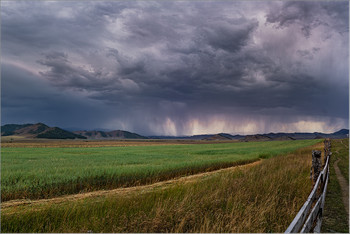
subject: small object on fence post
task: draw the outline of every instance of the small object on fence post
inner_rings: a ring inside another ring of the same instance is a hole
[[[321,164],[321,151],[315,150],[313,150],[312,153],[312,169],[314,173],[313,174],[313,183],[315,183],[316,182],[321,170],[322,165]]]

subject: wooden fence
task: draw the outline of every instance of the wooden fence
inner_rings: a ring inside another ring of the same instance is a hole
[[[324,208],[326,192],[329,178],[329,163],[331,154],[331,143],[329,139],[324,140],[325,150],[325,158],[324,156],[325,163],[322,171],[318,175],[315,179],[316,181],[312,190],[306,201],[301,208],[285,232],[286,233],[296,233],[300,232],[303,233],[307,233],[314,232],[319,233],[321,229],[323,208]],[[314,155],[315,151],[313,151],[313,166],[311,170],[315,168],[314,159]],[[321,153],[319,150],[317,153]]]

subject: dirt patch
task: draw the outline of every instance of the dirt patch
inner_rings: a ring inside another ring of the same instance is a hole
[[[147,185],[137,186],[124,188],[120,188],[111,190],[103,190],[85,193],[70,195],[48,199],[30,200],[14,200],[1,203],[1,209],[3,213],[7,208],[11,208],[30,205],[39,204],[37,205],[48,203],[61,203],[69,201],[73,201],[88,198],[98,197],[112,195],[126,195],[133,192],[137,191],[141,191],[142,193],[156,189],[164,189],[176,183],[187,183],[194,182],[199,179],[217,173],[233,170],[240,168],[249,168],[257,165],[261,163],[261,160],[255,162],[243,165],[226,168],[213,171],[196,174],[159,182]]]
[[[342,197],[343,202],[348,215],[349,217],[349,186],[346,180],[341,173],[341,172],[338,166],[338,162],[341,160],[339,158],[334,164],[335,173],[341,187]]]

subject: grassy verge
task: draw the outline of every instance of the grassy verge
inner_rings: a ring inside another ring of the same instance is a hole
[[[156,189],[146,192],[139,191],[128,195],[114,195],[90,198],[58,204],[38,204],[30,206],[3,209],[1,214],[2,232],[85,232],[89,231],[98,232],[208,232],[212,233],[227,232],[284,232],[306,199],[311,189],[311,183],[309,176],[312,149],[322,149],[322,143],[317,146],[300,149],[292,154],[274,157],[266,160],[254,167],[243,169],[239,169],[213,174],[192,183],[177,183],[165,189]]]
[[[349,143],[349,139],[342,139],[340,140],[335,140],[331,143],[333,143],[333,150],[337,156],[340,160],[338,164],[338,166],[342,174],[349,184]],[[338,153],[336,152],[337,150],[338,152]]]
[[[306,140],[304,141],[286,141],[213,144],[197,145],[178,145],[144,146],[89,148],[2,148],[1,167],[2,190],[1,195],[2,201],[31,198],[29,199],[47,198],[74,193],[152,183],[157,181],[170,179],[175,177],[247,163],[263,158],[267,158],[292,151],[298,148],[313,144],[320,140]]]
[[[341,171],[342,175],[348,180],[349,174],[349,150],[345,147],[349,145],[349,139],[344,139],[340,140],[332,140],[332,155],[330,163],[330,178],[328,186],[327,191],[324,210],[322,228],[322,232],[334,232],[349,233],[349,218],[347,214],[343,204],[342,197],[341,188],[337,179],[334,168],[334,162],[340,159],[338,166]]]

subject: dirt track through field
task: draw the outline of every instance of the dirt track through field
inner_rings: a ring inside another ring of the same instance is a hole
[[[8,208],[10,208],[30,205],[43,204],[47,203],[56,204],[71,201],[81,200],[81,199],[98,197],[112,195],[125,195],[134,192],[139,191],[142,193],[156,189],[164,189],[176,183],[185,183],[194,182],[199,179],[217,173],[226,171],[235,170],[239,168],[249,168],[257,165],[261,163],[261,160],[255,162],[243,165],[226,168],[208,172],[200,173],[194,175],[186,176],[165,181],[163,181],[147,185],[138,186],[122,188],[119,188],[111,190],[103,190],[85,193],[70,195],[48,199],[30,200],[14,200],[1,203],[1,209],[3,213]]]
[[[349,217],[349,186],[346,180],[341,173],[341,172],[338,166],[338,162],[341,160],[339,158],[334,164],[335,173],[341,187],[342,197],[343,202],[348,215]]]

